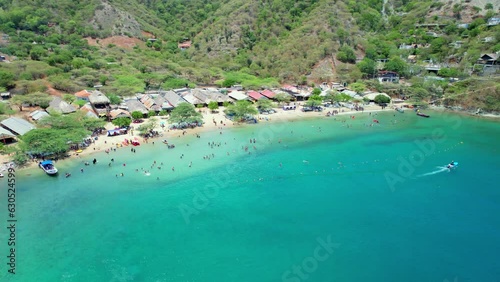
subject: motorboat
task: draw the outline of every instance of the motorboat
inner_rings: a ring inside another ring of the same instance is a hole
[[[397,107],[395,108],[396,110],[397,111],[401,113],[404,113],[404,110],[402,108]]]
[[[44,160],[46,161],[42,161],[39,163],[39,167],[45,171],[48,175],[55,175],[58,173],[58,169],[56,168],[51,160]]]
[[[452,161],[454,162],[452,162],[446,166],[447,168],[451,170],[452,169],[456,168],[458,166],[458,162]]]
[[[430,116],[426,114],[418,112],[417,111],[417,115],[422,117],[429,118]]]

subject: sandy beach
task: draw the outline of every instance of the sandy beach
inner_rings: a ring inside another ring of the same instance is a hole
[[[142,144],[152,142],[161,142],[165,139],[170,142],[173,139],[196,135],[205,132],[218,130],[222,132],[236,126],[252,126],[248,124],[235,123],[224,116],[224,108],[220,108],[217,112],[213,113],[209,110],[205,108],[201,110],[204,123],[202,127],[182,130],[168,130],[170,124],[167,117],[151,117],[157,120],[158,125],[155,129],[161,134],[158,137],[146,139],[138,135],[135,130],[131,130],[128,134],[124,135],[109,137],[104,134],[100,136],[91,144],[80,153],[73,150],[68,152],[69,158],[63,160],[70,160],[86,158],[95,153],[124,147],[128,149],[128,146],[122,146],[121,143],[126,139],[133,139],[137,140]],[[348,108],[326,108],[321,112],[302,112],[298,106],[296,110],[288,110],[286,111],[281,108],[273,108],[277,113],[266,115],[255,115],[259,123],[278,122],[284,122],[307,118],[313,118],[324,117],[328,111],[339,110],[338,115],[354,115],[362,113],[362,112],[351,110]],[[377,105],[368,105],[363,112],[395,111],[390,107],[383,109]],[[0,171],[4,171],[10,163],[10,155],[0,155],[0,161],[3,165]],[[38,161],[30,161],[21,169],[29,169],[37,166]],[[105,126],[106,130],[115,129],[115,126],[109,121]],[[139,124],[131,124],[132,129],[138,128]],[[164,124],[163,128],[159,125]],[[302,105],[299,101],[298,105]]]

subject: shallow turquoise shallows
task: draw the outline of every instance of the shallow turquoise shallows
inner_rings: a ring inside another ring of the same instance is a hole
[[[58,177],[48,177],[39,169],[17,172],[16,275],[8,275],[6,266],[8,252],[6,227],[0,234],[0,281],[291,281],[437,281],[500,281],[500,155],[499,151],[500,123],[496,121],[429,111],[431,118],[418,117],[412,112],[362,113],[353,118],[346,116],[260,124],[201,134],[201,138],[190,136],[168,140],[177,147],[169,150],[159,141],[139,146],[135,154],[125,147],[109,154],[99,153],[82,159],[55,163],[61,172]],[[3,178],[0,202],[0,220],[7,226],[6,178]],[[460,163],[455,169],[445,168],[452,160]],[[91,161],[95,156],[97,165],[84,166],[83,161]],[[64,178],[66,172],[72,173],[72,177]]]

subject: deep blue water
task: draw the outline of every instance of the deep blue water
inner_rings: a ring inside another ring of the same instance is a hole
[[[98,165],[85,167],[81,160],[57,164],[62,172],[73,172],[70,178],[45,176],[39,170],[18,172],[17,209],[17,275],[7,275],[3,261],[1,281],[440,281],[500,281],[500,187],[498,183],[500,122],[435,112],[430,119],[416,117],[413,113],[395,114],[391,112],[370,116],[366,112],[353,120],[348,117],[324,118],[290,122],[247,126],[223,132],[203,133],[201,138],[188,137],[175,140],[177,149],[169,150],[158,144],[138,147],[138,154],[131,153],[125,148],[109,154],[96,154]],[[0,239],[0,257],[8,253],[7,235],[2,232]],[[0,218],[7,219],[5,192],[0,199]],[[441,168],[452,160],[459,161],[459,166],[451,171]],[[369,126],[375,117],[380,123]],[[207,146],[212,141],[221,146]],[[210,160],[202,157],[214,153]],[[111,157],[116,161],[108,168]],[[141,169],[150,170],[147,177]]]

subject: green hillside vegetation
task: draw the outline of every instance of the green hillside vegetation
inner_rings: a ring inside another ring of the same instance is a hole
[[[6,36],[0,41],[0,52],[7,56],[13,63],[0,65],[0,87],[17,94],[46,91],[49,86],[64,93],[72,93],[101,83],[103,92],[113,95],[126,96],[149,89],[170,89],[201,84],[216,84],[220,85],[241,84],[247,88],[275,87],[284,82],[299,84],[322,82],[322,77],[308,77],[319,61],[326,60],[335,63],[334,80],[350,83],[373,77],[379,69],[392,70],[409,79],[416,75],[425,76],[424,61],[456,64],[439,72],[440,76],[463,78],[482,72],[475,63],[481,54],[500,51],[500,26],[487,27],[485,23],[499,12],[489,5],[472,9],[474,19],[467,28],[459,28],[465,9],[460,5],[449,8],[445,1],[389,0],[385,6],[383,0],[327,0],[205,1],[115,0],[111,2],[96,0],[82,1],[0,0],[0,29]],[[138,38],[145,44],[131,48],[110,44],[101,47],[88,45],[87,37],[95,38],[97,43],[113,35]],[[419,93],[419,99],[442,98],[446,91],[424,95],[421,86],[399,90],[410,93]],[[432,30],[414,26],[423,23],[438,23],[444,26]],[[176,44],[191,40],[191,48],[182,51]],[[400,44],[416,44],[427,47],[399,49]],[[415,55],[417,62],[413,64],[407,62],[408,55]],[[450,17],[436,15],[447,11],[453,12]],[[449,47],[458,41],[462,42],[455,47]],[[432,36],[429,31],[435,32],[439,37]],[[438,88],[436,84],[425,91]],[[378,90],[386,86],[374,85]],[[384,64],[376,61],[389,60]]]

